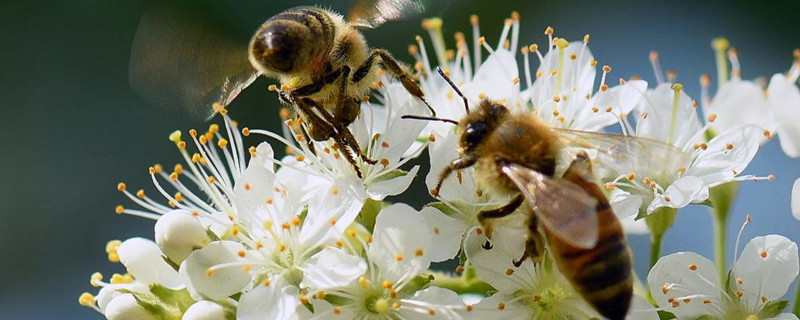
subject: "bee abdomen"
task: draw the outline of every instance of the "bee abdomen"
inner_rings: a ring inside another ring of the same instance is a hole
[[[589,250],[566,252],[559,257],[565,264],[575,266],[572,272],[563,272],[571,281],[576,289],[596,310],[609,319],[624,319],[630,304],[633,282],[631,266],[631,256],[624,236],[620,230],[603,230],[597,247]],[[619,228],[618,223],[606,227],[614,229]],[[612,231],[608,233],[603,231]]]

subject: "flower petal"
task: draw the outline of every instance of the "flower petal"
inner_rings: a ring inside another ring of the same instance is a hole
[[[533,285],[536,272],[531,259],[526,259],[520,267],[515,267],[512,262],[519,259],[523,256],[521,249],[517,254],[513,254],[501,249],[503,247],[494,243],[494,247],[488,250],[483,247],[487,240],[483,232],[478,233],[478,231],[483,229],[474,228],[468,231],[465,242],[464,249],[467,257],[474,267],[479,277],[489,283],[500,292],[510,294]],[[501,232],[495,232],[495,236],[501,234]]]
[[[796,157],[800,156],[800,125],[796,122],[797,118],[800,113],[800,91],[793,81],[782,74],[774,74],[770,80],[768,87],[768,102],[778,124],[777,131],[782,149],[789,157]]]
[[[298,293],[297,288],[283,284],[281,280],[276,277],[274,277],[269,280],[256,285],[255,287],[242,294],[239,303],[236,316],[241,320],[284,320],[297,319],[296,309],[300,303],[298,297]]]
[[[349,254],[343,250],[335,247],[327,247],[310,258],[306,262],[301,268],[304,272],[303,280],[300,284],[300,288],[311,288],[311,290],[320,290],[345,286],[356,280],[360,276],[367,270],[367,264],[362,258],[355,256]]]
[[[397,313],[401,319],[417,319],[421,318],[428,319],[462,319],[466,313],[466,307],[459,296],[454,292],[450,290],[438,287],[430,287],[423,290],[416,292],[415,295],[407,299],[402,299],[403,303]],[[403,309],[402,305],[409,306]]]
[[[181,320],[226,320],[225,308],[221,305],[211,301],[203,300],[204,301],[199,301],[191,305],[184,313]]]
[[[643,298],[636,295],[634,295],[632,299],[630,308],[626,317],[626,320],[656,320],[660,319],[657,312],[655,308]]]
[[[647,280],[651,293],[659,306],[674,314],[679,318],[694,319],[704,315],[719,315],[715,313],[720,308],[724,308],[720,300],[721,289],[718,282],[715,265],[709,260],[693,252],[680,252],[661,257],[650,271]],[[689,302],[684,301],[688,296]]]
[[[426,221],[425,225],[432,230],[433,234],[432,245],[428,250],[427,255],[432,262],[441,262],[453,258],[460,250],[464,232],[466,229],[466,224],[462,221],[448,216],[436,209],[431,207],[424,207],[421,212]]]
[[[161,216],[157,221],[154,228],[156,242],[161,251],[174,263],[179,264],[194,250],[203,246],[212,240],[208,236],[205,228],[200,221],[189,212],[184,210],[173,210]]]
[[[709,105],[704,108],[704,114],[708,115],[713,114],[717,115],[716,119],[711,125],[718,133],[743,124],[754,124],[763,129],[774,131],[776,124],[765,98],[764,91],[761,86],[751,81],[731,79],[720,88]]]
[[[707,149],[698,151],[693,164],[685,172],[685,176],[693,176],[701,178],[706,185],[710,187],[732,180],[747,167],[758,151],[762,131],[757,125],[742,125],[724,131],[709,141]]]
[[[117,249],[120,260],[122,263],[137,280],[147,284],[160,284],[171,289],[178,289],[184,287],[177,272],[163,260],[161,252],[156,243],[150,240],[142,238],[132,238],[123,242]]]
[[[800,265],[798,258],[798,247],[794,242],[780,235],[769,235],[753,238],[745,247],[733,268],[733,275],[736,279],[741,278],[742,282],[739,286],[744,292],[744,299],[749,300],[748,305],[758,305],[762,296],[770,300],[779,299],[785,294],[789,286],[797,276]]]
[[[126,294],[121,294],[113,298],[108,304],[105,309],[105,316],[110,320],[156,320],[160,318],[139,304],[133,294],[125,293]]]
[[[373,234],[373,240],[368,251],[369,259],[382,267],[387,281],[394,282],[406,276],[419,274],[428,269],[430,261],[427,251],[434,245],[432,231],[428,228],[420,228],[426,224],[425,218],[408,205],[402,204],[393,204],[380,212],[377,216]]]
[[[682,208],[692,202],[697,202],[702,201],[708,198],[708,188],[700,178],[692,176],[685,176],[673,182],[663,193],[655,195],[654,199],[649,205],[647,209],[648,214],[660,207]]]
[[[181,265],[180,272],[185,275],[188,281],[187,285],[203,296],[211,300],[220,300],[238,292],[252,280],[250,276],[240,265],[227,266],[209,271],[214,266],[241,261],[236,254],[245,249],[242,245],[234,241],[215,241],[202,248],[191,253]]]
[[[794,218],[800,220],[800,178],[798,178],[793,185],[791,199],[791,208]]]
[[[515,300],[513,296],[509,294],[499,293],[495,294],[482,300],[478,303],[472,306],[472,311],[467,313],[465,319],[470,320],[485,320],[483,319],[503,320],[534,319],[534,311],[531,307],[527,306],[520,302]]]
[[[407,190],[419,170],[419,164],[407,172],[401,172],[401,175],[387,179],[383,179],[370,183],[366,191],[370,198],[374,200],[382,200],[387,196],[392,196],[397,195]],[[390,175],[394,173],[389,173],[383,176]]]

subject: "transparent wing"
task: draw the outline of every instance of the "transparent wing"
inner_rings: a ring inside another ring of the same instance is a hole
[[[652,171],[652,168],[659,168],[666,173],[677,173],[681,167],[686,168],[691,164],[691,155],[673,146],[663,142],[646,138],[624,135],[553,128],[557,135],[562,138],[568,147],[587,149],[596,151],[595,157],[597,161],[599,175],[604,176],[607,171],[611,171],[616,175],[634,172],[645,172]],[[648,170],[639,170],[643,168]]]
[[[424,12],[425,5],[425,1],[419,0],[355,0],[346,19],[354,26],[365,28],[375,28],[388,21],[393,21],[418,16]]]
[[[566,180],[552,179],[532,169],[516,164],[509,164],[502,167],[502,172],[515,183],[525,198],[527,202],[535,212],[539,220],[551,234],[578,248],[590,249],[596,246],[599,233],[598,220],[596,212],[597,201],[577,185]]]
[[[129,78],[132,88],[151,103],[170,108],[182,108],[193,116],[204,119],[214,114],[212,105],[216,103],[227,105],[245,88],[253,82],[259,74],[251,65],[248,59],[248,47],[246,41],[237,41],[235,37],[216,29],[206,20],[173,10],[161,8],[146,13],[142,18],[134,38],[131,52],[129,68]]]

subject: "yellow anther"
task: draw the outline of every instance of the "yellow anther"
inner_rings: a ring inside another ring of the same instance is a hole
[[[613,109],[610,105],[609,107],[606,107],[605,111],[606,113],[610,113]]]
[[[209,127],[208,132],[214,134],[218,132],[219,130],[219,125],[217,124],[210,124]]]
[[[483,45],[484,45],[486,41],[485,38],[486,37],[480,37],[478,40],[478,44],[482,46]]]
[[[207,137],[207,136],[204,135],[199,137],[199,142],[204,145],[209,141]]]
[[[302,155],[298,155],[295,157],[296,161],[301,162],[305,161],[304,160],[304,156]]]
[[[398,262],[400,262],[404,260],[404,256],[401,254],[399,253],[395,255],[395,260]]]
[[[424,254],[424,253],[423,249],[419,248],[415,250],[415,256],[423,256]]]
[[[538,44],[534,44],[536,43],[532,44],[527,48],[532,52],[537,52],[538,50]]]
[[[334,306],[333,309],[333,313],[336,314],[340,314],[341,312],[341,307],[339,306]]]
[[[298,298],[301,303],[304,304],[308,304],[309,302],[308,297],[302,294],[298,296]]]
[[[608,65],[604,65],[602,68],[603,72],[608,73],[613,69]]]
[[[594,106],[590,109],[595,113],[599,112],[599,108],[596,106]]]
[[[208,176],[210,177],[206,178],[207,183],[212,184],[214,184],[216,182],[216,178],[213,176]]]
[[[590,35],[589,34],[585,34],[583,38],[583,42],[586,43],[588,43],[590,39]]]
[[[760,256],[763,258],[767,258],[768,256],[768,255],[767,251],[761,251]]]
[[[177,143],[181,141],[181,132],[176,130],[169,135],[169,140],[175,143]]]
[[[598,62],[596,60],[592,60],[591,62],[590,60],[590,66],[592,67],[596,67],[596,66]]]
[[[301,220],[297,217],[294,218],[290,221],[292,225],[297,226],[299,226],[301,222]]]
[[[176,172],[172,172],[169,176],[170,180],[174,180],[172,181],[178,180],[179,176]]]
[[[117,189],[119,191],[125,191],[126,189],[126,184],[122,182],[120,182],[119,184],[118,182]]]
[[[545,35],[549,35],[548,36],[553,34],[554,33],[554,29],[552,27],[548,26],[544,32]]]
[[[256,151],[258,150],[254,147],[252,146],[248,148],[248,152],[250,153],[251,157],[255,157],[256,155]]]
[[[185,141],[181,141],[177,143],[177,147],[181,149],[185,149],[186,147],[186,143]]]
[[[219,148],[226,148],[228,144],[228,141],[226,139],[222,138],[220,138],[217,144]]]
[[[109,283],[114,284],[121,284],[128,283],[132,282],[132,277],[114,273],[111,277],[109,281]]]
[[[391,282],[387,281],[383,281],[382,283],[382,287],[385,289],[391,289],[393,285]]]
[[[262,281],[261,285],[265,287],[266,287],[270,286],[271,282],[271,280],[267,279],[266,279]]]
[[[716,120],[717,116],[716,114],[710,114],[707,119],[709,123],[710,122],[714,122]]]
[[[497,309],[500,310],[504,310],[505,308],[505,303],[503,302],[499,302],[497,305]]]
[[[182,165],[180,164],[176,164],[173,169],[174,172],[179,175],[183,173],[184,169]]]
[[[611,190],[615,189],[615,185],[612,183],[607,183],[606,182],[605,187],[607,190]]]
[[[361,277],[359,278],[358,279],[358,283],[361,287],[365,289],[369,287],[369,283],[367,279],[365,277]]]
[[[510,276],[514,274],[514,270],[510,268],[508,268],[505,273],[508,276]]]
[[[715,50],[726,51],[729,47],[729,42],[726,38],[722,37],[720,37],[712,40],[711,47]]]
[[[285,251],[287,247],[285,245],[281,244],[282,245],[279,245],[277,249],[278,249],[279,252],[283,252]]]
[[[607,91],[608,90],[608,86],[607,84],[603,84],[600,86],[600,90],[603,92]]]
[[[318,291],[317,293],[316,291],[315,297],[320,300],[325,299],[326,295],[327,294],[323,291]]]
[[[473,14],[473,15],[470,16],[470,23],[473,25],[475,25],[479,23],[479,19],[478,16]]]
[[[101,273],[97,272],[96,272],[92,274],[90,278],[90,284],[94,287],[99,287],[103,284],[101,282],[103,278],[103,276]]]
[[[339,189],[335,187],[333,189],[332,187],[331,194],[336,195],[338,195],[339,191]]]
[[[91,294],[87,292],[83,292],[80,296],[78,301],[80,305],[88,307],[94,307],[96,302],[96,298]]]
[[[696,264],[691,264],[688,266],[689,270],[694,271],[696,271],[698,267]]]
[[[728,150],[732,150],[734,147],[735,146],[731,143],[727,143],[726,145],[726,149]]]

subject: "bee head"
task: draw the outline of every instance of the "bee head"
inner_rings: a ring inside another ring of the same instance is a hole
[[[485,99],[480,104],[478,109],[471,112],[459,123],[463,130],[460,137],[459,145],[466,153],[473,150],[482,143],[486,136],[492,133],[509,113],[509,111],[504,105]]]
[[[309,43],[313,44],[313,40],[307,27],[298,22],[284,19],[270,19],[263,24],[251,39],[249,49],[249,57],[251,62],[256,69],[266,73],[289,73],[301,71],[303,62],[308,60],[309,54]]]

